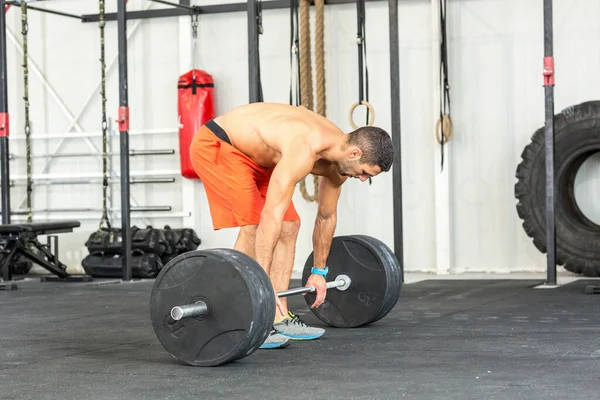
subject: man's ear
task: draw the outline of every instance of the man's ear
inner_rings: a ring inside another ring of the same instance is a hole
[[[362,153],[361,149],[355,146],[351,146],[348,153],[350,159],[352,160],[356,159],[360,159],[362,155]]]

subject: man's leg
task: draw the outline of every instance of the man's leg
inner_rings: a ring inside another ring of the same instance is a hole
[[[246,225],[240,227],[237,239],[234,246],[234,249],[240,251],[245,254],[255,259],[256,237],[256,232],[258,225]]]
[[[255,259],[256,237],[256,232],[258,225],[245,225],[240,227],[237,239],[234,246],[234,249],[240,251],[249,256]],[[289,337],[282,335],[273,328],[269,336],[261,346],[262,349],[269,349],[285,347],[289,344]],[[280,315],[279,311],[276,312]]]
[[[300,221],[292,204],[286,216],[288,220],[283,222],[282,232],[274,251],[273,261],[271,265],[270,277],[277,292],[288,290],[295,258],[296,243],[300,225]],[[285,315],[283,315],[277,310],[274,328],[283,335],[292,339],[301,340],[317,339],[325,333],[324,329],[309,326],[298,317],[288,310],[287,298],[283,297],[281,301],[284,307]]]
[[[284,291],[288,289],[294,262],[295,254],[296,242],[300,225],[300,220],[295,221],[284,221],[281,234],[275,247],[269,275],[273,286],[276,292]],[[240,251],[255,259],[256,235],[257,225],[247,225],[241,227],[235,244],[234,249]],[[276,313],[275,322],[281,321],[288,316],[287,311],[287,298],[283,297],[281,300],[286,315],[282,315],[278,308]]]
[[[270,278],[276,292],[284,291],[288,289],[293,267],[295,256],[296,242],[300,225],[300,220],[294,221],[284,221],[281,234],[274,250],[270,273]],[[285,297],[280,299],[286,315],[282,315],[278,309],[276,313],[275,321],[278,322],[288,317],[287,298]]]

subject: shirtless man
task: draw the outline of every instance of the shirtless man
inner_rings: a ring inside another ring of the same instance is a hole
[[[390,169],[393,157],[393,147],[390,136],[383,129],[367,126],[346,134],[326,118],[305,108],[273,103],[252,103],[234,109],[206,123],[196,134],[191,144],[190,153],[193,166],[205,187],[214,229],[241,227],[234,248],[254,258],[268,274],[276,292],[287,290],[291,276],[295,255],[296,241],[300,225],[300,219],[291,200],[296,184],[311,173],[322,177],[319,189],[318,208],[313,234],[314,267],[306,285],[316,287],[316,299],[312,307],[319,307],[326,298],[326,262],[336,226],[336,212],[342,184],[350,177],[364,181]],[[290,339],[315,339],[323,335],[323,329],[308,326],[287,309],[287,299],[276,297],[277,311],[272,332],[261,348],[285,347]]]

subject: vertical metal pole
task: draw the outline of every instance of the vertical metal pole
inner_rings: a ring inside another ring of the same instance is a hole
[[[131,240],[130,217],[130,193],[129,178],[130,174],[129,165],[129,119],[128,96],[127,53],[127,41],[126,0],[118,0],[118,9],[117,13],[118,25],[119,78],[119,92],[120,104],[119,111],[120,151],[121,198],[122,240],[123,272],[122,280],[127,281],[132,280],[131,257]]]
[[[8,98],[7,93],[8,89],[7,78],[7,58],[6,35],[6,29],[5,0],[0,0],[0,96],[0,145],[1,181],[2,224],[10,224],[10,186],[9,157],[9,129]]]
[[[544,0],[544,68],[545,104],[545,156],[546,178],[546,236],[547,258],[547,285],[556,285],[557,281],[556,272],[555,231],[555,200],[554,169],[554,75],[553,40],[552,0]]]
[[[404,266],[403,253],[403,228],[402,205],[402,179],[401,156],[401,126],[400,103],[399,35],[398,24],[398,0],[389,0],[389,29],[390,63],[391,110],[391,133],[394,150],[394,156],[392,170],[393,178],[393,208],[394,230],[394,251],[400,265]],[[404,281],[404,268],[402,268],[402,281]]]
[[[258,47],[258,26],[257,15],[256,0],[247,0],[247,7],[248,29],[249,81],[249,102],[251,103],[260,101],[259,98],[259,70]]]
[[[359,0],[357,3],[357,38],[358,60],[359,84],[359,97],[358,101],[362,101],[365,100],[364,93],[364,77],[363,54],[363,39],[364,33],[362,29],[362,24],[365,13],[364,4],[363,2]]]

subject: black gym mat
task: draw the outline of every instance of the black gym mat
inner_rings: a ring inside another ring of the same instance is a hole
[[[359,399],[540,399],[551,398],[587,399],[597,397],[600,372],[600,296],[583,294],[585,286],[593,281],[581,280],[552,290],[531,289],[539,281],[493,280],[476,281],[432,280],[404,286],[399,303],[386,318],[366,328],[347,330],[328,328],[325,336],[317,341],[295,342],[287,349],[261,350],[237,362],[216,368],[196,368],[178,364],[159,344],[150,325],[148,306],[152,281],[125,283],[42,283],[37,280],[19,282],[19,291],[0,292],[0,399],[202,399],[225,398],[237,399],[336,398]],[[289,299],[293,309],[308,322],[320,325],[299,295]]]

